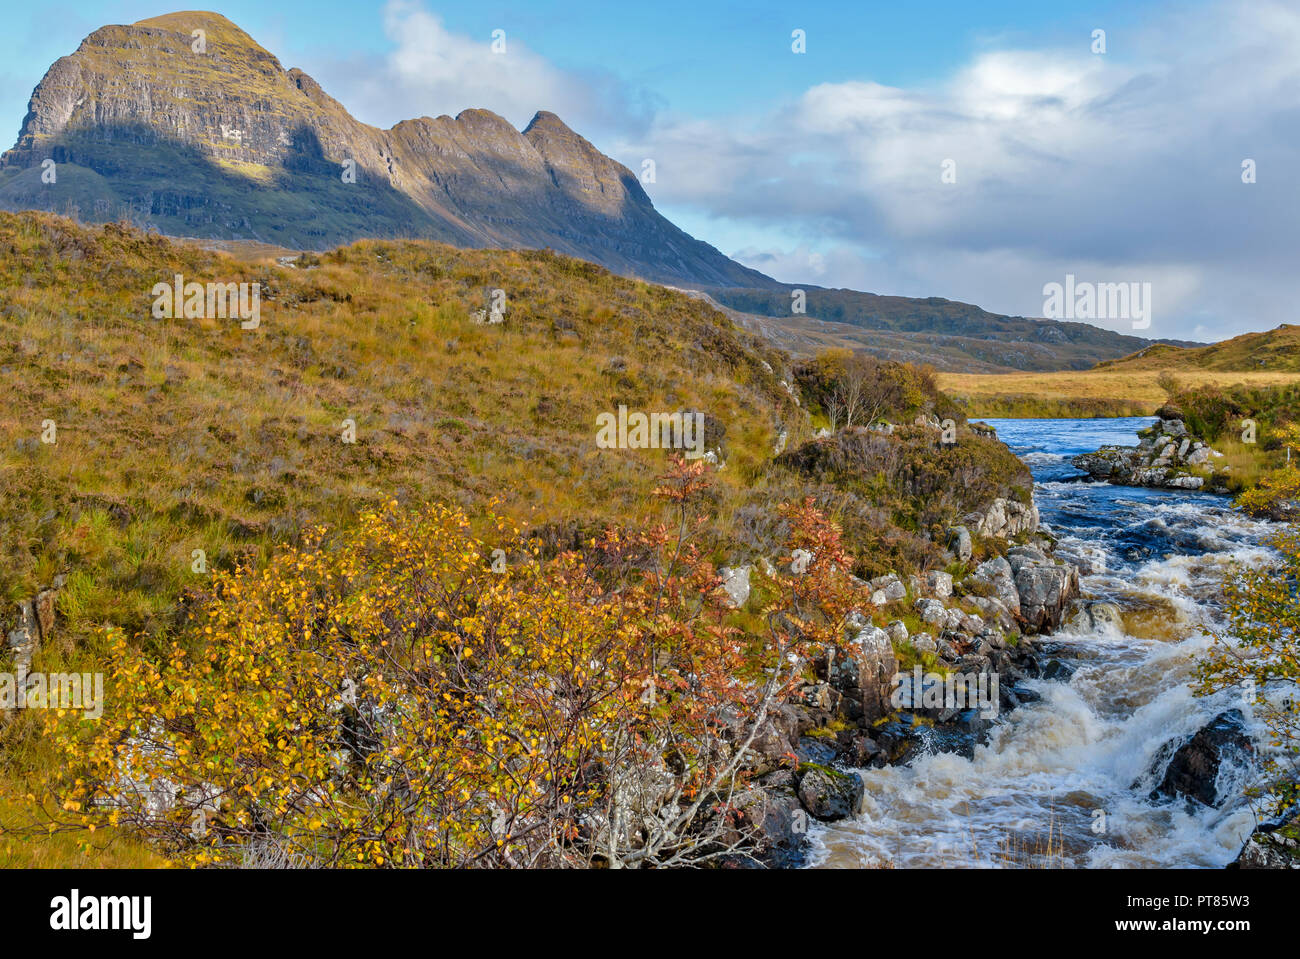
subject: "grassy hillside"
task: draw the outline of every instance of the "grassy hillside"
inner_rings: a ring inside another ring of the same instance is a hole
[[[938,533],[952,520],[1000,495],[1026,496],[1029,476],[1004,445],[963,430],[958,448],[940,448],[933,430],[907,426],[864,445],[811,436],[826,421],[819,404],[835,365],[799,365],[701,300],[546,252],[466,251],[432,243],[366,241],[285,264],[280,250],[251,248],[230,255],[112,224],[90,229],[50,214],[0,215],[0,467],[0,599],[22,601],[64,574],[54,638],[38,655],[36,667],[96,669],[103,661],[106,626],[120,627],[141,649],[159,651],[182,634],[187,612],[218,570],[257,566],[319,525],[350,529],[362,512],[394,499],[405,508],[444,502],[480,518],[492,508],[525,526],[544,555],[576,545],[611,525],[645,527],[669,516],[650,494],[670,461],[662,449],[599,449],[596,415],[617,409],[703,412],[706,443],[726,464],[712,476],[708,521],[697,542],[719,564],[777,556],[788,526],[776,507],[812,497],[842,525],[859,575],[928,568],[945,563]],[[179,273],[187,280],[260,283],[261,325],[245,331],[237,319],[154,319],[152,288]],[[0,814],[22,808],[27,771],[52,761],[22,715],[0,726]],[[883,363],[869,381],[895,384],[880,411],[899,424],[921,413],[960,416],[922,371]],[[18,851],[0,841],[0,862],[71,861],[52,849]],[[475,324],[493,289],[506,293],[504,323]],[[150,854],[118,844],[99,863],[138,863]],[[862,458],[861,469],[841,475],[845,456]],[[345,420],[355,424],[355,442],[345,442]]]
[[[577,529],[627,515],[664,465],[665,452],[601,450],[594,443],[596,414],[622,405],[647,410],[701,409],[711,417],[728,463],[722,483],[739,488],[757,482],[782,422],[797,426],[795,403],[779,384],[781,357],[702,304],[656,287],[620,279],[595,266],[542,253],[464,252],[433,244],[360,242],[299,268],[236,259],[121,228],[83,229],[52,216],[0,217],[0,249],[6,274],[0,313],[0,386],[9,398],[0,417],[6,558],[0,590],[9,599],[28,595],[62,569],[70,570],[68,619],[75,624],[109,619],[132,628],[162,628],[174,611],[174,597],[191,582],[191,552],[203,548],[210,564],[229,565],[322,520],[341,521],[391,495],[402,501],[445,499],[468,505],[506,496],[522,517],[542,510],[551,526]],[[150,314],[152,286],[178,273],[192,279],[261,282],[262,326],[247,332],[234,320],[155,320]],[[507,293],[506,323],[479,327],[470,320],[493,288]],[[58,425],[55,445],[39,442],[46,419]],[[343,443],[343,420],[356,423],[356,443]]]
[[[1300,373],[1300,326],[1284,324],[1271,331],[1244,334],[1225,341],[1196,348],[1181,348],[1165,344],[1156,344],[1125,357],[1099,363],[1098,369],[1120,372],[1155,371],[1170,369],[1190,373],[1195,370],[1248,373]]]

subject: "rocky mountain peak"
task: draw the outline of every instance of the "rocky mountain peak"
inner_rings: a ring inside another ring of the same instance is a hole
[[[549,133],[564,137],[574,137],[578,136],[555,114],[548,111],[538,111],[523,131],[525,136],[532,136],[536,130],[537,136],[543,136]]]
[[[738,264],[679,230],[659,214],[633,174],[564,124],[556,114],[540,110],[522,132],[492,111],[470,107],[457,115],[404,121],[386,131],[361,123],[304,71],[283,68],[278,59],[227,18],[208,11],[183,11],[94,31],[73,54],[58,59],[34,91],[17,142],[0,160],[0,208],[45,209],[98,221],[124,216],[173,235],[256,240],[318,250],[366,236],[422,236],[466,246],[545,247],[600,263],[619,273],[678,284],[776,287],[775,281]],[[59,166],[56,183],[43,183],[40,164],[52,158]]]
[[[253,48],[266,52],[252,37],[223,15],[212,11],[178,11],[138,21],[131,26],[141,29],[157,29],[189,36],[193,30],[201,29],[206,32],[208,39],[231,45]]]

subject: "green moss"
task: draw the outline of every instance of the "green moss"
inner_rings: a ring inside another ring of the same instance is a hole
[[[835,780],[844,780],[850,778],[852,774],[842,771],[830,766],[811,762],[801,762],[798,767],[800,771],[818,771],[823,773]]]
[[[856,725],[845,720],[839,719],[834,719],[826,724],[809,730],[805,735],[815,738],[832,740],[837,738],[838,733],[856,728]]]

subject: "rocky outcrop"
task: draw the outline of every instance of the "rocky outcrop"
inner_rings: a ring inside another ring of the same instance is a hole
[[[958,608],[949,607],[939,599],[919,598],[915,605],[915,609],[922,622],[934,628],[936,632],[955,632],[976,635],[985,629],[981,616],[967,613]],[[915,637],[912,644],[915,646]]]
[[[1038,529],[1040,521],[1039,511],[1032,501],[1026,504],[1004,498],[996,498],[984,513],[972,513],[966,517],[966,523],[972,531],[986,537],[1010,539],[1025,533],[1033,533]]]
[[[859,773],[814,765],[801,765],[795,774],[798,798],[809,814],[820,821],[830,822],[850,817],[858,812],[865,792],[864,783]]]
[[[858,615],[850,621],[849,629],[853,635],[846,654],[840,654],[828,668],[830,684],[844,697],[843,712],[847,718],[861,725],[867,725],[889,713],[892,708],[890,701],[893,678],[898,670],[896,653],[889,634]]]
[[[970,757],[978,744],[986,741],[1000,714],[1040,698],[1022,681],[1039,678],[1068,680],[1072,668],[1054,657],[1056,648],[1028,634],[1051,631],[1066,615],[1078,591],[1078,570],[1051,555],[1042,539],[1009,548],[1006,557],[991,557],[960,581],[944,570],[911,577],[911,591],[893,573],[859,584],[871,596],[871,610],[907,602],[926,628],[912,632],[900,617],[880,626],[861,611],[847,617],[847,644],[812,663],[811,675],[797,683],[788,702],[771,711],[752,743],[747,767],[756,778],[735,805],[741,822],[757,837],[759,860],[770,865],[797,865],[810,820],[832,821],[857,814],[866,786],[858,769],[909,762],[924,752],[950,752]],[[924,694],[942,676],[958,676],[970,692],[960,704]],[[916,669],[927,671],[918,701],[901,701],[896,694]],[[1037,520],[1030,511],[1011,511],[1018,519],[1008,524],[1005,505],[997,528]],[[932,665],[900,670],[903,657]]]
[[[1079,576],[1077,568],[1069,564],[1056,561],[1034,546],[1020,546],[1009,550],[1007,560],[1014,576],[1014,583],[1019,599],[1019,612],[1026,631],[1044,633],[1056,629],[1065,618],[1070,604],[1079,594]]]
[[[949,539],[947,547],[957,561],[966,562],[972,558],[973,552],[973,544],[971,534],[965,526],[955,526],[949,530]]]
[[[760,860],[764,864],[778,868],[796,867],[802,863],[804,846],[809,826],[809,816],[795,791],[793,774],[788,770],[779,770],[757,780],[754,786],[746,790],[734,799],[733,804],[739,818],[739,826],[755,837]]]
[[[935,570],[927,572],[922,576],[910,576],[910,583],[913,594],[920,596],[930,596],[940,599],[947,599],[953,595],[953,577],[949,572]]]
[[[51,587],[39,591],[32,599],[21,601],[11,606],[7,613],[0,613],[0,637],[4,641],[0,653],[10,655],[15,666],[28,666],[36,650],[51,637],[55,624],[57,594],[66,580],[65,575],[55,577]]]
[[[876,578],[870,581],[868,585],[871,591],[871,603],[876,606],[883,606],[898,602],[906,599],[907,593],[906,587],[898,576],[891,573]]]
[[[1237,857],[1227,868],[1232,869],[1300,869],[1300,810],[1293,808],[1289,813],[1273,820],[1260,824],[1247,839]]]
[[[1056,630],[1067,617],[1073,602],[1080,593],[1079,570],[1073,565],[1056,558],[1037,546],[1026,545],[1010,548],[1006,557],[995,557],[982,563],[969,577],[968,591],[978,591],[969,599],[990,619],[1007,629],[1013,620],[1026,632],[1045,633]]]
[[[1217,463],[1223,456],[1207,444],[1188,435],[1184,422],[1177,419],[1160,419],[1152,427],[1139,432],[1140,442],[1136,447],[1106,446],[1095,452],[1073,457],[1071,463],[1094,479],[1122,485],[1191,490],[1215,490],[1224,488],[1228,470]]]
[[[1015,583],[1015,573],[1010,563],[1004,557],[994,557],[980,564],[969,578],[975,583],[983,584],[991,594],[1005,609],[1018,612],[1020,603],[1019,595]]]

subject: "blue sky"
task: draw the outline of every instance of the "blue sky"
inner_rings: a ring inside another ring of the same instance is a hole
[[[978,2],[595,2],[591,0],[462,3],[237,1],[214,6],[282,60],[311,74],[361,120],[385,127],[407,117],[486,106],[522,126],[536,109],[549,109],[632,170],[654,158],[658,177],[646,187],[660,210],[690,232],[782,280],[971,301],[994,311],[1041,315],[1044,285],[1072,273],[1082,280],[1153,283],[1153,335],[1208,339],[1291,321],[1300,161],[1300,6],[1293,0],[1084,3],[1002,0]],[[15,137],[31,90],[51,63],[101,24],[132,22],[173,10],[157,3],[58,1],[10,7],[0,51],[0,120]],[[495,29],[506,30],[508,57],[491,58],[487,46]],[[1243,185],[1239,168],[1247,157],[1258,163],[1258,182]],[[794,28],[807,31],[807,53],[790,51]],[[1091,49],[1095,29],[1106,30],[1105,54]],[[941,183],[940,168],[952,160],[956,183]]]
[[[487,39],[499,27],[563,69],[609,71],[646,90],[668,107],[703,116],[729,113],[799,92],[814,83],[868,78],[891,85],[925,83],[940,78],[982,47],[1019,42],[1043,43],[1085,34],[1103,21],[1112,30],[1134,21],[1138,11],[1156,5],[1126,2],[1076,3],[1065,0],[943,0],[939,2],[710,2],[706,0],[660,0],[650,3],[615,3],[604,0],[525,0],[520,2],[426,3],[454,33]],[[360,0],[278,0],[274,3],[235,0],[210,6],[238,24],[286,63],[308,69],[313,60],[388,53],[393,45],[383,28],[383,3]],[[6,44],[2,115],[10,127],[20,120],[30,91],[54,59],[71,51],[87,33],[106,23],[128,23],[186,7],[156,2],[104,2],[100,0],[56,0],[48,3],[12,6],[5,17],[12,31]],[[790,30],[803,28],[809,36],[809,55],[797,60],[789,55]]]

